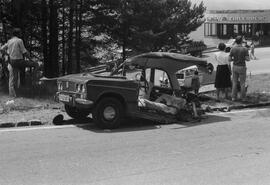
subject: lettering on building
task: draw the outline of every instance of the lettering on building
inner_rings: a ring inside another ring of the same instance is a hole
[[[214,17],[210,16],[205,18],[209,22],[236,22],[251,21],[264,21],[268,18],[266,16],[262,16],[258,17],[259,16],[242,17],[238,16],[240,17],[228,17],[224,16]]]

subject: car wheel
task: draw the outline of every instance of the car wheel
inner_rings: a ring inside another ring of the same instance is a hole
[[[65,105],[65,110],[67,114],[71,117],[75,119],[83,119],[87,117],[90,113],[90,110],[83,109],[79,109],[75,107],[67,105]]]
[[[109,98],[104,98],[99,101],[93,112],[93,119],[97,126],[103,129],[108,128],[106,129],[111,129],[119,127],[119,126],[123,120],[124,114],[124,109],[123,104],[117,99],[115,98],[111,98],[107,97]]]

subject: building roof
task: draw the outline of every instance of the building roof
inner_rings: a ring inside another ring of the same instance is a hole
[[[251,10],[240,9],[236,10],[207,10],[207,13],[212,14],[232,14],[237,13],[237,14],[241,13],[245,14],[250,13],[259,13],[266,12],[270,13],[270,9],[261,10],[255,9],[257,10]]]

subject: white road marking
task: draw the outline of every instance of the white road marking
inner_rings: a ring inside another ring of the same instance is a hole
[[[47,126],[46,125],[44,126],[28,127],[18,127],[6,128],[6,129],[4,128],[0,130],[0,134],[2,132],[16,132],[23,131],[40,130],[57,129],[71,128],[75,128],[77,127],[87,125],[85,124],[79,124],[75,125],[67,125],[53,126],[55,125]]]
[[[234,110],[227,112],[220,112],[208,113],[209,115],[224,114],[231,114],[246,113],[250,112],[261,111],[270,110],[270,108],[262,108],[260,109],[253,109],[239,110]]]

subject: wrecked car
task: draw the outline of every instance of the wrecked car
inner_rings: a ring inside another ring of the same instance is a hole
[[[101,128],[117,128],[127,118],[142,118],[165,123],[171,120],[176,120],[179,116],[179,110],[184,109],[189,99],[184,96],[176,74],[181,69],[196,65],[200,71],[207,72],[211,72],[214,68],[204,60],[199,58],[175,53],[159,52],[151,52],[135,56],[128,59],[119,67],[110,73],[96,74],[94,72],[88,73],[74,74],[61,77],[57,80],[58,90],[57,94],[57,99],[61,102],[65,104],[65,109],[68,115],[73,118],[80,119],[86,117],[91,113],[94,121],[97,126]],[[165,87],[160,80],[161,75],[168,80]]]
[[[192,86],[192,78],[195,71],[198,71],[198,67],[195,65],[188,67],[180,70],[176,72],[176,75],[179,83],[181,87],[191,88]],[[201,72],[197,75],[199,75],[199,79],[201,85],[203,81],[203,73]]]

